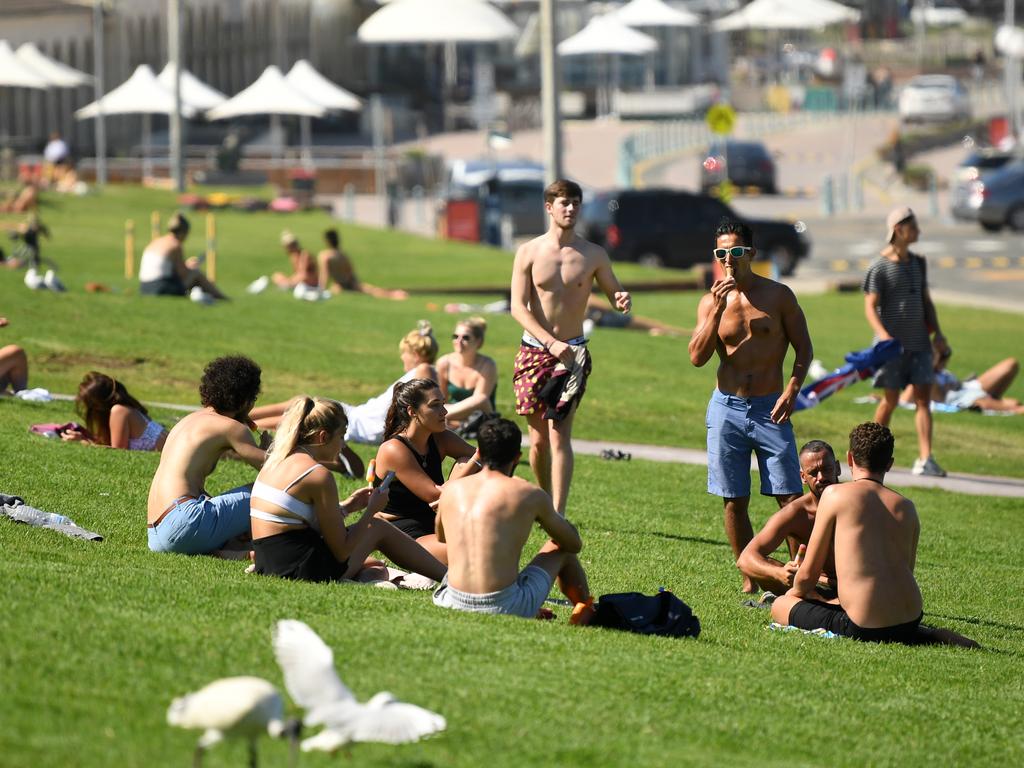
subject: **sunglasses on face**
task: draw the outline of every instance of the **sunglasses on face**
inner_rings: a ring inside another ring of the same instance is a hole
[[[713,250],[714,257],[719,260],[725,260],[728,255],[730,255],[735,259],[741,258],[751,251],[751,247],[747,246],[734,246],[728,249],[722,248],[717,248]]]
[[[468,334],[458,334],[452,333],[452,340],[472,341],[472,336]]]

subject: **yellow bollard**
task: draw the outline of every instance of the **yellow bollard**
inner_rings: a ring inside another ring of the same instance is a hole
[[[206,248],[207,276],[210,281],[216,282],[216,265],[217,261],[216,242],[216,224],[214,214],[208,213],[206,217]]]
[[[134,275],[134,221],[128,218],[125,222],[124,249],[124,275],[125,279],[132,279]]]
[[[151,239],[157,239],[160,235],[160,228],[161,224],[160,219],[160,215],[158,211],[152,211],[150,220],[151,226]]]

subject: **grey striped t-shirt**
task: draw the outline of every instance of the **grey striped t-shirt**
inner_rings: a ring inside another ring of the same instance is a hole
[[[923,258],[910,252],[906,261],[892,260],[882,256],[875,260],[868,269],[862,285],[863,293],[879,295],[878,313],[883,325],[892,337],[900,341],[905,351],[927,351],[931,349],[929,335],[925,320],[924,295],[927,286],[926,263]]]

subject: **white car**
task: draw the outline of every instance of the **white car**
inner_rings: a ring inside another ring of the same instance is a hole
[[[901,120],[905,122],[944,121],[965,120],[971,118],[971,106],[969,97],[965,88],[956,78],[948,75],[920,75],[912,79],[901,91],[898,103],[898,110]]]
[[[923,22],[926,26],[941,27],[959,26],[968,20],[969,16],[965,10],[951,0],[930,0],[924,4],[918,3],[911,9],[910,18],[915,25],[920,23],[923,16]]]

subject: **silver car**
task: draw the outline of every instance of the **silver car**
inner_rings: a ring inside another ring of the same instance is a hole
[[[957,79],[948,75],[920,75],[910,80],[900,93],[898,104],[899,116],[903,122],[945,121],[966,120],[971,118],[971,105],[967,91]]]

